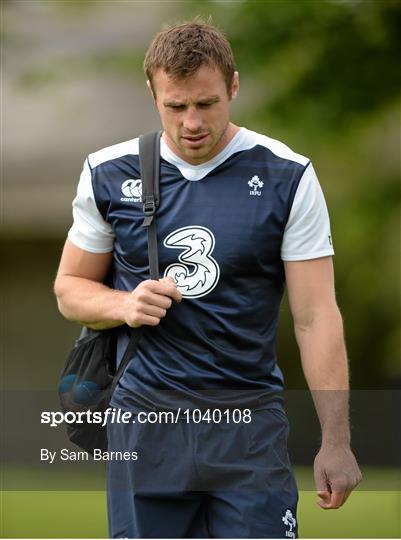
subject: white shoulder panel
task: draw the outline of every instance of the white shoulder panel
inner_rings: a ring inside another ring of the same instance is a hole
[[[97,151],[89,155],[88,158],[90,167],[93,168],[103,163],[120,157],[128,154],[137,155],[139,154],[139,139],[135,138],[130,140],[107,147]]]
[[[93,190],[90,169],[86,160],[78,183],[77,194],[73,202],[73,224],[68,233],[68,237],[72,243],[84,250],[95,253],[105,253],[113,250],[114,238],[114,234],[109,223],[105,222],[98,209],[95,200]]]
[[[332,256],[334,253],[330,228],[330,221],[323,193],[312,165],[311,162],[306,168],[297,189],[285,230],[281,250],[281,258],[285,261],[292,261],[307,260],[327,256]]]
[[[264,135],[257,133],[253,131],[247,130],[247,133],[249,141],[254,141],[254,146],[259,145],[263,146],[268,149],[277,156],[284,159],[293,161],[305,166],[310,160],[306,157],[293,151],[286,145],[280,141],[276,140]]]

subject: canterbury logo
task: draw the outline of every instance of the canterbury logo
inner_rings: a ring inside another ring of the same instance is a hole
[[[121,191],[124,196],[120,200],[124,202],[140,202],[142,194],[142,184],[141,179],[127,179],[122,183],[121,187]]]
[[[165,238],[164,243],[165,247],[173,249],[181,249],[182,253],[178,257],[178,263],[172,264],[165,269],[164,277],[171,276],[175,280],[177,287],[185,298],[196,298],[204,296],[212,291],[218,282],[220,274],[220,270],[216,260],[210,255],[213,251],[215,243],[215,239],[213,234],[209,229],[199,226],[188,226],[174,231]]]

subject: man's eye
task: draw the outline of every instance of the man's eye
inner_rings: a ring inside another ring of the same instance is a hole
[[[184,109],[184,106],[182,105],[171,105],[170,108],[175,111],[182,110]]]
[[[213,104],[211,103],[201,103],[200,102],[199,107],[203,108],[207,108],[211,106]]]

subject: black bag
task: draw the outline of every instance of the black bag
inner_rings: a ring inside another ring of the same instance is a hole
[[[108,407],[115,388],[136,349],[141,333],[140,328],[130,328],[126,325],[124,329],[130,333],[130,340],[117,370],[116,364],[117,340],[124,327],[97,331],[84,327],[79,338],[67,358],[59,382],[59,394],[61,406],[64,413],[74,413],[83,412],[78,420],[70,424],[70,419],[78,416],[73,414],[65,416],[68,439],[92,455],[95,448],[107,451],[107,428],[103,424],[103,413]],[[150,279],[159,279],[159,272],[156,223],[155,213],[160,201],[159,188],[160,140],[161,131],[144,135],[139,138],[139,154],[142,182],[142,202],[145,216],[142,226],[148,229],[148,248]],[[88,414],[92,418],[88,422]],[[99,420],[96,424],[93,420]]]

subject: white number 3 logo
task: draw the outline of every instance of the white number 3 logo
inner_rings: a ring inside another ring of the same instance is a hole
[[[178,257],[179,263],[175,263],[168,266],[165,271],[164,277],[170,276],[174,278],[178,288],[184,297],[192,298],[196,298],[204,296],[214,289],[218,282],[220,274],[220,269],[215,259],[211,256],[215,243],[215,239],[213,234],[209,229],[199,226],[189,226],[174,231],[165,238],[164,245],[168,248],[185,250]]]

